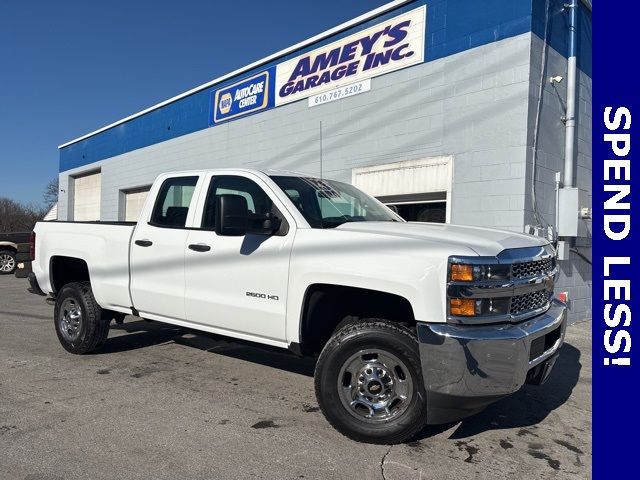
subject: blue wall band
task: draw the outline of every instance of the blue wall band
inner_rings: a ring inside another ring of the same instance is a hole
[[[427,5],[425,61],[432,61],[486,44],[532,31],[540,37],[540,16],[545,14],[539,0],[437,0],[430,1],[416,0],[319,42],[310,45],[213,87],[200,91],[92,136],[69,145],[60,149],[59,171],[61,172],[86,165],[207,128],[220,122],[213,120],[214,111],[212,98],[219,89],[230,88],[248,78],[273,69],[277,64],[300,55],[423,5]],[[559,22],[550,34],[550,46],[566,55],[566,35],[561,35]],[[582,49],[590,48],[590,42],[579,42],[580,56],[589,60],[579,66],[585,73],[590,74],[590,51],[583,54]],[[591,35],[590,17],[581,6],[581,36]],[[247,108],[243,113],[243,117],[264,111],[257,108],[253,110]],[[234,120],[220,115],[220,121]],[[269,102],[273,101],[273,95],[269,95]]]

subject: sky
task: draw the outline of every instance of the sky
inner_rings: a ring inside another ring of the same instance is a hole
[[[50,0],[0,0],[0,197],[8,197],[23,202],[41,202],[45,185],[58,174],[58,145],[102,127],[305,39],[384,4],[390,0],[325,0],[321,2],[303,2],[299,0],[242,1],[170,0],[112,0],[108,1]]]

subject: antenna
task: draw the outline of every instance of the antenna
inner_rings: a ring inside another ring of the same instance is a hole
[[[322,141],[323,141],[322,134],[322,120],[319,123],[319,131],[320,163],[320,189],[324,188],[323,185],[323,148]],[[319,197],[318,200],[320,208],[320,216],[321,228],[324,228],[323,221],[323,204],[322,197]]]
[[[322,183],[323,177],[323,146],[322,141],[323,143],[322,130],[322,121],[320,121],[319,127],[319,131],[320,151],[320,179]]]

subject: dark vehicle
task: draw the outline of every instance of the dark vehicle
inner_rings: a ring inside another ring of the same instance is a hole
[[[0,233],[0,275],[6,275],[14,273],[19,263],[30,261],[29,253],[30,243],[30,232],[23,232],[19,233]]]

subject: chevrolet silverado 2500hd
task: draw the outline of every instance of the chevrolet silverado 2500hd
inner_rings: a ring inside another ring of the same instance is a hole
[[[61,345],[72,354],[91,353],[106,340],[110,322],[126,314],[288,349],[300,355],[318,355],[314,384],[319,405],[329,422],[343,434],[360,441],[391,444],[410,438],[427,423],[443,423],[460,419],[519,389],[524,383],[541,384],[547,378],[563,341],[566,323],[565,306],[552,297],[557,268],[554,249],[544,239],[506,231],[440,224],[408,223],[382,204],[349,184],[287,173],[224,169],[163,174],[155,181],[137,224],[50,222],[37,224],[33,236],[32,290],[55,298],[54,325]]]

